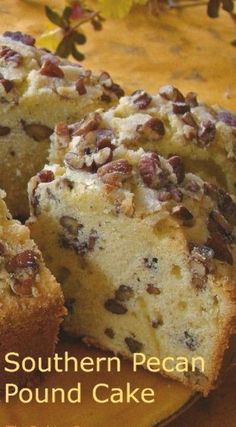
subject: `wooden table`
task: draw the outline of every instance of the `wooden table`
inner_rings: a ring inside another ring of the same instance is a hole
[[[109,20],[105,23],[103,32],[96,33],[88,27],[86,31],[88,36],[88,43],[82,48],[86,55],[85,66],[97,70],[105,69],[130,92],[141,87],[155,93],[161,84],[172,83],[185,92],[191,90],[196,91],[201,99],[211,103],[217,103],[236,112],[236,48],[230,45],[230,41],[236,37],[236,29],[230,18],[225,12],[221,12],[221,18],[217,20],[211,20],[205,16],[205,8],[201,8],[187,9],[180,14],[175,11],[165,12],[156,18],[140,13],[136,13],[124,20],[118,21]],[[171,424],[171,427],[236,427],[236,369],[231,369],[223,385],[207,399],[200,400],[197,404]],[[9,0],[0,0],[1,31],[6,30],[23,30],[38,35],[46,28],[47,22],[44,17],[43,8],[37,1]],[[63,1],[47,0],[47,4],[59,6]]]

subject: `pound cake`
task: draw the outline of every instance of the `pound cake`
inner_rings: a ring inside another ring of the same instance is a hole
[[[0,370],[1,374],[0,389],[3,389],[5,383],[15,383],[22,385],[31,380],[32,373],[21,371],[14,373],[8,373],[4,371],[5,357],[9,352],[19,353],[19,361],[25,357],[30,356],[34,358],[52,356],[57,338],[59,326],[66,312],[63,306],[64,302],[63,296],[59,285],[44,264],[41,254],[35,244],[30,238],[28,228],[12,218],[2,198],[5,194],[1,191],[0,204],[0,280],[1,285],[0,292],[0,340],[1,344],[0,357]]]
[[[0,125],[0,157],[5,160],[1,162],[0,185],[7,193],[7,205],[14,216],[26,216],[28,212],[27,191],[28,180],[38,171],[42,168],[46,161],[49,144],[49,138],[56,123],[61,121],[72,122],[79,119],[88,112],[100,107],[105,109],[115,103],[124,92],[118,85],[114,83],[109,75],[105,72],[95,75],[78,64],[70,63],[57,57],[47,51],[35,48],[35,40],[30,36],[17,32],[6,32],[0,38],[0,110],[1,114]]]
[[[64,165],[48,165],[29,182],[29,198],[31,206],[31,217],[28,223],[33,237],[45,256],[45,261],[62,286],[69,314],[64,323],[64,329],[69,334],[82,337],[88,343],[131,358],[133,353],[143,353],[147,356],[188,358],[188,372],[163,373],[206,395],[216,384],[223,358],[234,329],[236,312],[235,249],[236,204],[232,197],[222,189],[190,172],[185,172],[183,159],[176,154],[167,159],[154,152],[144,151],[143,147],[133,150],[117,143],[120,134],[107,126],[105,130],[96,125],[98,117],[95,113],[91,121],[87,118],[69,129],[75,134],[64,159]],[[193,373],[191,367],[193,357],[202,357],[206,363],[203,373],[199,365]],[[132,130],[133,117],[129,116]]]
[[[159,94],[152,96],[143,91],[136,91],[130,96],[122,97],[118,105],[107,112],[100,114],[99,118],[101,122],[99,128],[111,127],[116,138],[115,143],[124,145],[128,148],[137,149],[142,146],[144,150],[154,151],[165,156],[176,154],[181,155],[184,161],[186,169],[199,174],[202,178],[225,188],[229,192],[236,195],[236,115],[216,107],[211,107],[198,101],[196,94],[190,92],[184,96],[177,88],[169,85],[160,88]],[[51,162],[58,162],[58,152],[63,158],[63,144],[55,131],[51,153]]]

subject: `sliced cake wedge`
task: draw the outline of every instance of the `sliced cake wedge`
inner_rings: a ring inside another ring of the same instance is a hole
[[[191,172],[185,173],[183,159],[176,155],[167,159],[153,152],[146,152],[141,148],[133,150],[117,144],[111,128],[88,128],[83,121],[78,127],[69,149],[64,158],[64,165],[48,165],[32,179],[29,186],[29,197],[31,205],[31,218],[28,223],[33,236],[43,253],[47,264],[62,286],[69,314],[64,323],[66,333],[83,337],[86,342],[131,358],[133,353],[144,353],[147,357],[157,356],[162,360],[168,357],[185,357],[188,361],[188,372],[162,372],[170,377],[206,394],[215,386],[225,352],[234,329],[236,312],[235,299],[236,292],[235,273],[235,241],[236,205],[232,197],[223,190],[206,182]],[[204,373],[199,364],[193,373],[191,368],[193,357],[203,358],[205,363]]]

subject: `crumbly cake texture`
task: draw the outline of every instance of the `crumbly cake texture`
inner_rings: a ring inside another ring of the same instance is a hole
[[[138,149],[141,145],[144,150],[157,152],[165,157],[175,154],[181,155],[184,161],[186,169],[199,175],[204,179],[222,186],[231,193],[236,195],[236,115],[216,107],[209,106],[198,101],[196,93],[190,92],[184,96],[177,88],[169,85],[160,88],[158,94],[153,96],[143,91],[136,91],[130,96],[122,97],[118,105],[107,112],[99,114],[101,128],[111,128],[114,134],[114,144],[124,144],[127,148]],[[57,162],[63,159],[63,151],[66,147],[66,142],[64,138],[64,147],[56,128],[51,149],[51,161]]]
[[[19,359],[29,356],[36,358],[40,356],[45,358],[53,354],[57,337],[59,326],[66,312],[63,306],[64,300],[59,284],[45,266],[40,252],[29,236],[29,231],[27,227],[12,219],[2,198],[4,192],[1,192],[0,205],[0,278],[1,287],[0,294],[0,340],[1,344],[0,359],[0,370],[1,374],[0,389],[4,389],[4,383],[16,383],[22,386],[33,380],[32,374],[21,371],[14,373],[8,373],[4,371],[6,353],[11,352],[19,353]]]
[[[27,193],[27,184],[29,179],[42,168],[46,161],[49,145],[49,138],[56,123],[63,121],[68,123],[79,119],[88,112],[101,107],[105,109],[114,104],[124,92],[111,78],[107,73],[103,72],[99,75],[95,75],[78,64],[70,63],[34,46],[35,40],[31,37],[18,32],[7,32],[0,37],[0,110],[1,114],[0,127],[0,148],[1,162],[0,185],[7,193],[7,205],[14,216],[26,216],[28,212]]]
[[[127,149],[124,144],[116,144],[117,132],[114,137],[113,128],[98,127],[99,116],[95,114],[75,125],[71,130],[74,136],[64,159],[64,165],[50,165],[35,176],[29,184],[29,195],[31,206],[31,218],[28,224],[35,240],[44,254],[46,263],[62,285],[69,314],[64,323],[64,328],[69,335],[82,336],[86,342],[129,357],[135,352],[144,352],[147,356],[170,357],[186,356],[191,364],[192,357],[202,356],[205,361],[205,372],[169,373],[170,377],[206,394],[215,386],[225,351],[234,328],[236,311],[235,302],[235,246],[236,203],[231,196],[213,184],[209,184],[190,172],[185,172],[183,159],[175,154],[167,159],[153,152],[145,152],[142,147],[135,150]],[[47,229],[47,240],[43,235]],[[134,118],[130,116],[131,126]]]

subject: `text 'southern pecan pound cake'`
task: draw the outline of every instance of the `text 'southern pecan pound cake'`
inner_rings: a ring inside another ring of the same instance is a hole
[[[124,133],[123,127],[114,129],[113,116],[107,115],[106,125],[101,121],[101,114],[97,113],[71,127],[64,140],[68,141],[72,132],[74,137],[64,158],[64,165],[49,165],[32,179],[29,186],[29,195],[31,206],[31,219],[29,223],[32,235],[44,254],[46,262],[62,285],[69,314],[64,325],[65,330],[70,334],[84,337],[85,341],[128,357],[134,352],[142,352],[148,356],[169,357],[187,357],[190,364],[193,357],[202,357],[205,361],[205,371],[185,372],[173,372],[168,375],[206,394],[214,387],[235,323],[236,311],[235,253],[234,249],[236,217],[236,205],[232,197],[214,184],[210,184],[191,172],[185,172],[183,159],[175,154],[167,159],[153,152],[145,152],[142,147],[133,150],[117,143]],[[132,135],[133,115],[126,119],[126,132]],[[136,119],[136,126],[143,126],[143,114]]]
[[[94,75],[77,64],[70,63],[34,46],[35,41],[32,37],[18,33],[6,32],[0,39],[0,154],[1,160],[0,185],[7,193],[7,200],[8,206],[13,215],[25,216],[28,212],[27,193],[27,182],[45,163],[49,146],[49,138],[56,123],[61,121],[70,122],[77,120],[87,112],[100,107],[107,108],[116,102],[124,93],[120,87],[114,83],[108,74],[103,72],[99,75]]]
[[[0,205],[0,279],[1,286],[0,293],[0,369],[1,373],[0,384],[2,390],[6,382],[24,385],[32,374],[21,371],[14,373],[7,373],[4,369],[6,355],[10,352],[19,353],[19,361],[27,356],[47,358],[53,354],[57,337],[59,326],[66,311],[63,306],[64,300],[59,284],[45,266],[40,252],[29,236],[29,231],[27,227],[12,219],[2,198],[4,192],[1,192]]]
[[[198,174],[204,179],[222,186],[231,193],[236,194],[236,116],[228,111],[224,111],[217,107],[211,107],[198,101],[196,94],[190,92],[185,96],[176,88],[172,86],[160,87],[159,94],[152,96],[143,91],[137,91],[132,95],[121,98],[119,104],[108,112],[100,115],[102,123],[100,127],[106,127],[106,123],[111,126],[116,138],[116,144],[122,144],[129,148],[136,149],[142,146],[144,150],[155,151],[162,155],[167,156],[175,154],[181,155],[187,169]],[[64,137],[64,147],[60,139],[60,126],[53,137],[54,143],[51,150],[51,161],[58,162],[63,155],[66,143]]]

